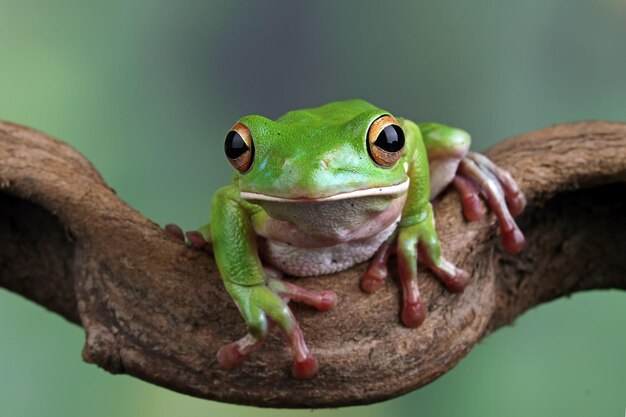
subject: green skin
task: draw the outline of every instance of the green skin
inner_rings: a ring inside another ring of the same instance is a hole
[[[362,190],[366,194],[377,189],[403,183],[410,180],[397,229],[383,246],[390,247],[395,243],[405,300],[402,319],[407,326],[417,326],[423,321],[424,313],[417,289],[417,268],[418,252],[428,260],[427,265],[439,275],[448,275],[447,287],[464,286],[466,282],[452,282],[455,278],[466,281],[468,277],[442,258],[440,244],[435,228],[431,200],[429,161],[452,161],[454,171],[468,150],[470,139],[466,132],[435,123],[417,124],[405,119],[397,119],[405,135],[404,151],[399,161],[390,167],[383,167],[374,162],[368,153],[367,136],[369,127],[379,116],[391,114],[359,99],[332,103],[318,108],[292,111],[274,121],[257,115],[243,117],[238,121],[249,129],[254,143],[253,165],[244,173],[236,173],[232,183],[218,190],[212,199],[211,224],[198,229],[204,238],[212,244],[216,261],[227,291],[236,303],[251,334],[220,354],[222,367],[234,366],[259,345],[268,332],[270,323],[275,323],[283,332],[294,353],[294,376],[311,377],[317,369],[304,343],[299,327],[287,303],[289,298],[298,300],[303,290],[270,274],[259,256],[258,232],[271,217],[260,204],[243,199],[241,192],[254,193],[280,198],[311,202],[339,194]],[[387,253],[381,249],[378,262],[374,262],[370,272],[376,283],[377,266],[381,283],[386,274]],[[334,301],[328,299],[328,294],[314,294],[328,301],[323,309],[329,308]],[[299,300],[307,302],[306,294]]]
[[[364,139],[371,122],[380,116],[389,113],[360,100],[331,103],[316,109],[291,111],[275,121],[257,115],[243,117],[239,121],[249,128],[254,139],[255,161],[249,172],[237,175],[231,184],[217,191],[212,200],[211,223],[220,227],[212,227],[210,239],[213,243],[215,258],[228,292],[236,302],[252,334],[257,337],[263,337],[267,330],[267,315],[286,332],[292,329],[294,320],[285,302],[265,284],[266,277],[256,246],[257,236],[252,226],[252,216],[263,211],[261,206],[247,202],[240,197],[241,190],[288,198],[308,198],[313,199],[364,188],[374,188],[402,183],[409,177],[411,181],[399,228],[398,245],[411,267],[417,272],[417,242],[424,242],[434,259],[439,259],[441,249],[434,226],[430,197],[427,150],[418,126],[406,119],[403,124],[406,140],[405,151],[400,161],[391,168],[380,167],[370,159]],[[320,171],[310,162],[332,155],[335,169]],[[305,129],[316,146],[303,148],[298,136]],[[445,149],[447,144],[445,137],[457,137],[443,134],[432,141],[433,149]],[[283,169],[284,160],[293,161],[293,170]],[[408,173],[403,166],[405,161],[409,163]],[[453,132],[449,128],[439,125],[441,129]],[[353,167],[349,172],[342,167]]]

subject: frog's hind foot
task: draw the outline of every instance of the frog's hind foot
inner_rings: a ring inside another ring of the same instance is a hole
[[[481,219],[486,212],[479,200],[479,194],[483,195],[491,209],[497,217],[502,234],[502,243],[505,250],[510,253],[517,253],[521,251],[525,244],[524,236],[512,217],[521,214],[524,209],[526,202],[523,194],[509,172],[497,166],[485,156],[474,152],[469,152],[466,157],[460,163],[457,175],[453,181],[453,184],[460,194],[465,216],[470,221]]]

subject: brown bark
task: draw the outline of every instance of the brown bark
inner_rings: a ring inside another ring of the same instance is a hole
[[[120,200],[88,161],[70,147],[31,129],[0,122],[0,285],[25,296],[85,328],[87,335],[82,357],[114,373],[125,373],[181,392],[210,399],[263,406],[312,407],[367,403],[390,398],[427,384],[453,367],[480,339],[537,304],[581,290],[604,288],[626,288],[626,141],[626,123],[587,122],[561,125],[529,133],[495,146],[488,153],[495,162],[510,170],[528,197],[529,206],[519,222],[527,237],[527,247],[521,255],[506,255],[499,248],[493,217],[473,224],[463,220],[457,195],[450,191],[436,205],[437,225],[448,258],[472,274],[472,282],[462,294],[450,294],[427,272],[420,273],[421,287],[430,314],[420,329],[403,328],[398,319],[400,295],[396,281],[370,296],[358,288],[365,264],[335,275],[298,280],[305,287],[335,290],[339,303],[333,311],[322,313],[294,305],[309,344],[321,365],[318,376],[311,380],[294,380],[290,374],[291,356],[277,335],[237,370],[220,371],[214,358],[218,347],[245,334],[242,318],[223,288],[213,260],[205,254],[188,249]]]

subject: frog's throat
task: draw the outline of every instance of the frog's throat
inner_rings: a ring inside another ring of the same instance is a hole
[[[408,179],[402,183],[388,186],[363,189],[340,193],[325,197],[317,198],[308,198],[304,197],[296,198],[286,198],[273,196],[260,193],[241,191],[240,195],[242,199],[249,200],[263,201],[286,202],[294,203],[295,202],[301,202],[305,203],[309,202],[325,202],[371,196],[398,195],[406,192],[408,188],[410,179]]]

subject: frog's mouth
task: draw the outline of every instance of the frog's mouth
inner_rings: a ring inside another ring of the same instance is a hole
[[[260,193],[241,191],[240,195],[244,200],[277,202],[292,203],[317,203],[335,201],[365,197],[380,196],[391,196],[405,193],[408,189],[410,178],[402,183],[388,186],[355,190],[336,194],[324,197],[303,197],[291,198],[279,197]]]
[[[286,198],[248,192],[241,192],[241,197],[252,203],[260,205],[272,221],[279,221],[281,230],[290,230],[297,235],[302,232],[307,236],[317,242],[323,242],[329,246],[353,240],[366,239],[378,233],[388,227],[400,217],[406,199],[409,180],[400,184],[382,187],[378,187],[335,194],[330,196],[318,198]],[[293,233],[286,233],[292,237]]]

